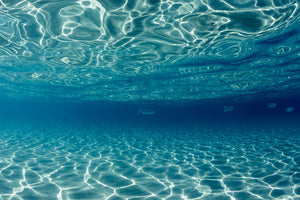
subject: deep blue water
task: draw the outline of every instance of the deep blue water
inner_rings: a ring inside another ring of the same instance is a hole
[[[300,55],[299,0],[178,0],[174,1],[158,0],[130,0],[126,1],[94,0],[54,0],[50,1],[34,0],[0,0],[0,200],[68,200],[96,200],[183,199],[232,200],[281,199],[287,200],[300,199]]]

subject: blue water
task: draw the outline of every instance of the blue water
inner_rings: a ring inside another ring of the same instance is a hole
[[[0,0],[0,200],[103,200],[175,199],[234,200],[277,199],[288,200],[300,199],[300,5],[299,0],[175,0],[125,0],[54,0],[50,1],[34,0]]]

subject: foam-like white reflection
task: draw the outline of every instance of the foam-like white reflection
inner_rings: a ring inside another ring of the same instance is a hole
[[[293,37],[292,41],[287,41],[284,37],[274,41],[275,46],[282,38],[282,45],[274,47],[272,42],[257,46],[252,42],[260,38],[268,42],[268,37],[273,37],[299,20],[299,6],[297,1],[231,1],[163,1],[99,1],[95,0],[33,1],[24,0],[16,4],[10,1],[0,1],[0,66],[3,89],[0,93],[6,96],[29,96],[60,97],[74,99],[101,100],[164,100],[216,98],[236,94],[231,85],[243,94],[264,90],[297,79],[297,74],[287,79],[287,74],[282,75],[279,69],[270,69],[264,64],[267,55],[269,65],[282,64],[281,68],[289,68],[294,63],[284,63],[295,58],[298,47],[292,44],[298,39]],[[232,82],[242,82],[234,84],[220,80],[224,72],[234,74],[240,77],[233,77]],[[182,74],[181,68],[197,72]],[[221,71],[214,72],[209,69],[221,66]],[[232,62],[245,64],[240,66],[231,66]],[[33,77],[29,74],[40,73],[39,77]],[[47,94],[50,86],[52,95]],[[210,62],[205,59],[214,60],[219,62]],[[196,63],[182,65],[191,61]],[[103,85],[109,85],[108,89]],[[84,87],[81,91],[78,87]],[[31,92],[25,92],[24,88]],[[70,89],[61,90],[65,87]]]

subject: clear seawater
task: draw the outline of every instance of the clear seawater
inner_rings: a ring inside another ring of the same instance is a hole
[[[265,199],[300,200],[300,2],[296,0],[89,0],[0,0],[0,200],[118,200],[163,199],[248,200]]]

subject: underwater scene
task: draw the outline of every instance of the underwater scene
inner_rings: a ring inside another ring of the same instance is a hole
[[[300,200],[300,0],[82,0],[0,0],[0,200],[191,200]]]

